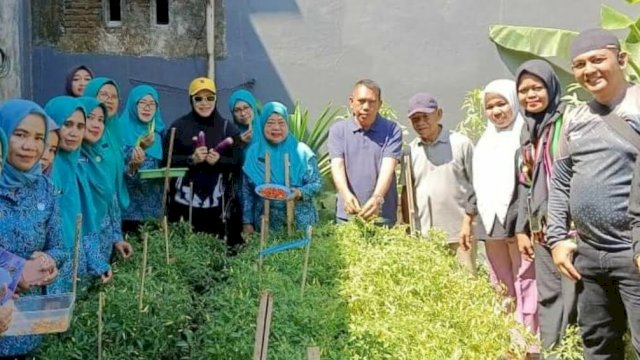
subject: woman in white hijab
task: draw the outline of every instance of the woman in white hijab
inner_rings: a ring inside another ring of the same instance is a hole
[[[487,127],[475,148],[473,162],[473,184],[477,198],[478,211],[480,218],[478,222],[478,238],[485,241],[486,254],[490,265],[491,279],[495,285],[506,288],[505,298],[509,300],[508,310],[516,312],[516,319],[530,329],[535,335],[538,331],[537,306],[537,293],[534,264],[521,256],[515,237],[515,226],[518,214],[517,170],[518,152],[524,120],[520,114],[515,81],[500,78],[488,84],[483,91],[483,103],[488,120]]]

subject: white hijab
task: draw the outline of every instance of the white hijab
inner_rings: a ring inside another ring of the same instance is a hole
[[[511,106],[513,117],[511,124],[507,128],[499,129],[487,118],[487,128],[479,140],[474,151],[473,164],[473,184],[477,198],[478,210],[487,233],[491,232],[496,216],[502,225],[504,224],[509,206],[512,199],[516,184],[516,162],[515,155],[520,145],[520,138],[524,120],[520,113],[516,90],[516,84],[513,80],[499,79],[489,83],[483,90],[483,106],[488,93],[502,95]]]

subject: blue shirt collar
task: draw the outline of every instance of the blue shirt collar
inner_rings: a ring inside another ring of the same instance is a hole
[[[380,120],[382,117],[378,113],[371,127],[367,130],[365,130],[358,125],[355,119],[356,118],[352,116],[348,122],[349,124],[349,130],[353,133],[360,132],[358,131],[365,132],[376,132],[378,131],[380,127],[382,122]]]

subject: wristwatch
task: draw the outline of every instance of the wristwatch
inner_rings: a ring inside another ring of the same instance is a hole
[[[379,205],[385,204],[384,203],[384,197],[378,194],[373,194],[373,196],[371,196],[377,200]]]

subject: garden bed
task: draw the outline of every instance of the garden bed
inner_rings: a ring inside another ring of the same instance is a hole
[[[171,250],[172,264],[166,264],[162,231],[150,230],[148,269],[146,279],[145,308],[138,312],[138,294],[141,245],[135,240],[136,260],[114,264],[114,282],[102,288],[105,293],[103,344],[103,359],[251,359],[253,352],[260,295],[265,289],[273,295],[273,313],[268,354],[269,359],[305,359],[307,347],[318,346],[324,359],[492,359],[517,350],[512,348],[511,329],[518,328],[513,319],[502,313],[499,300],[485,276],[473,278],[450,256],[437,233],[428,241],[406,236],[404,229],[383,229],[362,223],[351,223],[340,227],[329,225],[316,228],[312,238],[306,286],[303,297],[300,291],[305,248],[290,250],[266,257],[260,270],[258,264],[259,241],[255,238],[236,256],[227,258],[219,242],[211,237],[191,234],[183,225],[172,227]],[[38,355],[38,359],[59,359],[61,355],[73,359],[96,358],[98,287],[85,290],[78,299],[71,330],[61,336],[49,336]],[[273,235],[269,245],[286,241],[283,236]]]

